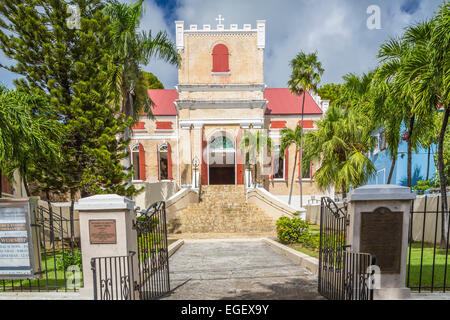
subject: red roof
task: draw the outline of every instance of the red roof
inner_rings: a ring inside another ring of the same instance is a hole
[[[298,96],[291,93],[289,88],[267,88],[264,94],[264,98],[268,100],[268,104],[266,110],[266,114],[271,115],[277,115],[300,114],[299,109],[300,111],[303,95]],[[174,103],[178,98],[178,94],[175,89],[150,89],[148,92],[150,98],[156,105],[152,107],[152,111],[155,116],[173,116],[178,115]],[[309,93],[306,93],[304,111],[305,114],[321,114],[323,113],[321,109],[317,104]]]
[[[264,94],[264,98],[268,100],[268,105],[266,109],[266,114],[272,115],[293,114],[300,114],[301,105],[302,105],[303,94],[299,96],[291,93],[289,88],[267,88]],[[311,95],[307,92],[305,99],[304,114],[321,114],[323,113],[321,109],[314,100]]]
[[[151,107],[153,115],[158,116],[177,116],[177,111],[173,102],[178,99],[178,94],[175,89],[149,89],[148,92],[150,98],[154,103],[156,105]]]

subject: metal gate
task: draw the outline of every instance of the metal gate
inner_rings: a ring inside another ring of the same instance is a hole
[[[94,300],[150,300],[159,298],[169,293],[170,289],[169,274],[169,263],[166,220],[165,201],[153,203],[147,210],[140,212],[140,214],[136,219],[135,227],[137,232],[137,257],[135,252],[130,252],[128,256],[106,257],[91,258],[91,267],[93,272],[94,290]],[[133,268],[133,264],[135,267],[137,261],[137,268]]]
[[[137,289],[141,300],[145,300],[156,299],[165,295],[170,291],[169,266],[169,261],[167,235],[165,201],[155,203],[146,210],[141,212],[141,216],[137,218],[136,226],[137,234],[138,256],[138,269],[139,273]]]
[[[338,206],[331,198],[323,197],[321,201],[320,236],[319,265],[319,273],[318,290],[320,294],[329,299],[334,300],[371,300],[373,297],[373,291],[369,285],[369,281],[373,281],[368,267],[375,264],[375,256],[368,253],[351,252],[346,244],[347,238],[347,228],[349,224],[346,205]]]

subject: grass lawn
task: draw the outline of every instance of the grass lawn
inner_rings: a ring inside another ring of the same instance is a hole
[[[320,227],[319,225],[311,224],[310,225],[310,231],[314,233],[319,232],[320,232]]]
[[[419,287],[419,283],[421,283],[422,290],[428,291],[431,290],[425,287],[431,287],[433,281],[432,277],[433,269],[433,262],[434,248],[432,244],[424,244],[423,258],[421,259],[421,243],[413,243],[411,249],[411,257],[410,266],[407,267],[407,275],[409,267],[409,285],[407,284],[414,291],[419,289],[414,287]],[[446,256],[446,250],[436,248],[435,253],[434,278],[434,287],[443,287],[444,283],[445,264]],[[446,280],[447,285],[450,286],[450,256],[448,260]],[[408,262],[409,260],[409,247],[408,249]],[[422,259],[422,273],[421,270],[421,261]],[[437,291],[441,291],[441,289],[434,289]]]
[[[319,258],[319,252],[317,252],[311,249],[300,246],[302,245],[296,244],[289,244],[285,246],[287,246],[298,251],[308,255],[315,258]]]
[[[46,291],[48,290],[53,291],[65,291],[65,285],[64,270],[55,270],[56,261],[52,254],[47,254],[47,257],[42,253],[41,265],[41,269],[49,271],[42,274],[40,279],[20,280],[0,280],[0,291],[21,291],[21,287],[23,291],[39,291],[37,290]],[[65,272],[66,280],[73,272]],[[66,291],[74,291],[73,287],[69,287]],[[81,288],[83,285],[83,278],[81,273]],[[68,285],[71,286],[73,282],[69,281]],[[56,257],[63,255],[61,254],[57,254]]]

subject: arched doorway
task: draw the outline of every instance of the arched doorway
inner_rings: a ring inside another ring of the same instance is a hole
[[[236,157],[235,146],[232,139],[226,136],[222,131],[221,133],[215,134],[210,140],[208,147],[208,173],[209,180],[208,184],[213,185],[230,185],[236,183]]]

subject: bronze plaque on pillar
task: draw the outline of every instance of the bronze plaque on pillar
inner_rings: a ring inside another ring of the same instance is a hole
[[[99,220],[89,220],[89,235],[91,244],[116,244],[117,240],[116,229],[116,220],[97,219]]]
[[[380,268],[382,274],[393,274],[400,273],[401,259],[401,253],[403,229],[403,212],[393,212],[386,208],[379,208],[372,212],[361,212],[360,252],[368,253],[372,253],[376,255],[376,263]]]

